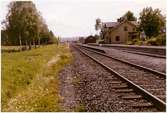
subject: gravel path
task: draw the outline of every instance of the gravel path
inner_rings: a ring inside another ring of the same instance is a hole
[[[166,69],[166,59],[162,58],[159,58],[147,56],[136,54],[125,52],[124,52],[120,50],[114,49],[110,47],[111,48],[103,47],[96,47],[99,48],[104,49],[107,53],[108,54],[114,57],[129,61],[143,66],[151,68],[158,71],[163,72],[165,73]]]
[[[121,98],[120,97],[124,95],[135,95],[135,93],[134,92],[126,94],[121,94],[116,93],[116,91],[113,87],[113,82],[115,81],[120,82],[120,81],[116,79],[116,78],[93,61],[86,57],[82,54],[73,49],[72,48],[72,53],[74,58],[73,61],[72,65],[67,66],[60,74],[61,87],[59,88],[61,89],[60,94],[63,98],[62,104],[65,110],[63,111],[80,111],[99,112],[108,111],[112,112],[116,112],[133,111],[131,112],[138,111],[157,111],[157,110],[153,108],[147,109],[143,108],[137,109],[135,109],[128,105],[134,103],[141,101],[139,102],[144,102],[146,101],[142,99],[140,100],[134,100],[128,101]]]

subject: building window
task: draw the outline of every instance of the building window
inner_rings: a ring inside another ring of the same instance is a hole
[[[138,36],[134,35],[131,37],[132,40],[136,38]]]
[[[133,27],[133,31],[136,31],[135,27],[134,29]]]
[[[124,31],[128,31],[128,29],[126,25],[124,28]]]
[[[109,43],[111,43],[111,38],[109,38]]]
[[[116,36],[115,40],[118,41],[120,41],[120,36]]]

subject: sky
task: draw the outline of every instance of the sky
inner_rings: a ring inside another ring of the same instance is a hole
[[[65,37],[73,37],[84,36],[93,35],[98,32],[96,32],[94,27],[96,18],[101,18],[102,22],[117,21],[117,17],[118,18],[125,14],[128,10],[132,11],[137,18],[139,17],[139,13],[141,12],[143,8],[150,6],[154,8],[159,8],[164,16],[166,13],[166,0],[32,0],[35,4],[37,8],[41,13],[47,24],[50,30],[52,30],[56,36]],[[8,10],[7,5],[13,0],[1,0],[0,3],[0,21],[4,20]]]

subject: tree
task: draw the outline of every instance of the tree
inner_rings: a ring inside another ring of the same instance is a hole
[[[57,45],[60,43],[60,37],[59,36],[57,37],[53,37],[52,39],[52,43],[53,43]]]
[[[6,28],[9,32],[9,37],[12,37],[13,35],[13,39],[9,39],[13,42],[14,42],[17,40],[16,38],[18,37],[18,40],[21,47],[22,45],[22,41],[21,34],[23,25],[24,26],[22,22],[23,19],[21,18],[25,17],[20,15],[21,13],[21,8],[17,8],[20,7],[22,4],[19,2],[11,2],[8,7],[9,7],[9,11],[6,18]]]
[[[139,20],[140,22],[140,29],[145,32],[146,36],[148,36],[150,38],[153,36],[157,36],[162,28],[163,27],[165,27],[165,17],[162,15],[160,10],[158,9],[153,10],[152,7],[146,7],[148,8],[144,8],[140,14]]]
[[[4,26],[3,30],[5,31],[3,34],[5,33],[4,37],[6,37],[7,34],[7,38],[4,39],[8,39],[13,45],[21,45],[19,46],[25,45],[29,45],[29,49],[31,49],[31,45],[33,44],[36,48],[36,44],[40,45],[41,40],[41,36],[46,36],[47,40],[49,40],[49,38],[53,37],[53,34],[49,34],[49,30],[44,20],[40,14],[37,10],[34,3],[31,1],[14,1],[10,3],[8,7],[9,9],[8,13],[6,17],[6,20],[2,23]]]
[[[45,44],[54,43],[56,39],[52,31],[49,30],[47,25],[45,22],[45,21],[41,15],[37,10],[34,3],[31,1],[11,1],[8,7],[9,9],[6,18],[7,19],[0,24],[4,25],[2,29],[3,31],[3,44],[8,44],[24,46],[29,47],[30,50],[33,44],[36,49],[36,45],[39,45],[38,48],[40,45],[41,44]]]
[[[28,4],[29,7],[24,7],[22,11],[22,13],[24,13],[26,14],[24,20],[23,18],[24,27],[23,31],[24,41],[27,47],[27,45],[29,45],[29,49],[31,49],[32,42],[33,44],[36,48],[35,43],[35,41],[37,37],[38,21],[40,21],[39,19],[39,15],[36,9],[34,4]],[[22,14],[23,17],[24,14],[23,14]]]
[[[7,31],[5,30],[1,30],[1,44],[3,45],[7,45],[8,43]]]
[[[100,30],[102,26],[101,23],[102,25],[101,20],[102,19],[98,18],[96,20],[95,29],[98,33],[98,30]]]
[[[97,35],[99,35],[98,37],[100,41],[100,29],[102,28],[102,23],[100,18],[98,18],[96,19],[95,30],[97,31]]]
[[[124,14],[126,15],[124,15],[118,19],[116,20],[119,22],[126,21],[124,20],[133,21],[137,21],[137,19],[131,11],[129,11]]]

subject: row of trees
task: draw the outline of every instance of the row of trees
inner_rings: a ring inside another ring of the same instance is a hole
[[[8,13],[6,17],[6,20],[2,22],[3,26],[2,31],[2,45],[17,45],[24,46],[22,45],[29,46],[30,50],[33,44],[36,48],[36,45],[45,44],[51,43],[58,42],[58,38],[55,38],[55,37],[52,31],[49,30],[48,27],[45,22],[41,15],[37,10],[34,3],[31,1],[14,1],[10,3],[8,7],[9,8]]]
[[[140,32],[144,31],[145,35],[150,38],[154,36],[154,37],[158,35],[162,32],[165,32],[162,30],[165,30],[166,24],[166,17],[162,15],[160,10],[158,9],[152,9],[152,7],[149,7],[145,8],[141,11],[138,23],[139,23],[138,30]],[[126,13],[121,17],[116,20],[119,22],[121,22],[126,20],[131,21],[137,21],[137,19],[131,11],[129,11]],[[102,26],[101,24],[102,24],[100,19],[98,19],[100,18],[96,19],[95,30],[99,30]]]

